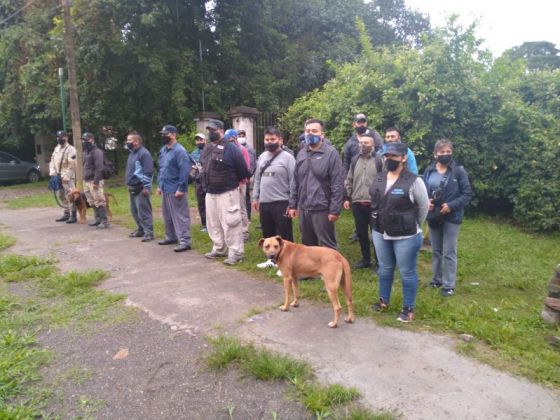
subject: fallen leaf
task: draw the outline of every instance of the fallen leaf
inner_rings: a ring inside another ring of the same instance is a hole
[[[122,348],[113,356],[113,360],[121,360],[126,358],[129,354],[129,350],[126,348]]]

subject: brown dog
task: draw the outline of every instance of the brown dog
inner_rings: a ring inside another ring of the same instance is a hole
[[[279,308],[283,311],[288,311],[290,306],[295,307],[299,306],[299,298],[298,277],[304,277],[321,275],[333,307],[334,313],[334,319],[327,325],[332,328],[336,328],[342,308],[338,296],[338,287],[342,284],[348,308],[348,314],[345,318],[345,322],[352,323],[355,319],[352,298],[352,278],[351,271],[348,261],[336,250],[324,247],[300,245],[283,239],[279,236],[259,240],[259,246],[268,258],[276,262],[280,269],[283,276],[284,294],[284,304]],[[289,304],[290,285],[293,291],[294,300]]]
[[[91,207],[88,202],[85,194],[77,189],[73,189],[67,196],[67,200],[71,203],[75,205],[78,215],[79,223],[84,224],[86,221],[86,215],[87,209]],[[119,206],[118,205],[117,200],[113,194],[104,192],[108,217],[111,222],[112,218],[112,215],[109,204],[109,197],[113,198],[115,205]]]

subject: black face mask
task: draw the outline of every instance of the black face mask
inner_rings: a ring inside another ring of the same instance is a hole
[[[396,161],[392,159],[387,159],[386,162],[387,170],[391,172],[397,170],[399,167],[401,162],[400,161]]]
[[[367,127],[363,126],[359,126],[355,128],[356,133],[360,135],[362,135],[367,131]]]
[[[448,165],[452,160],[452,155],[438,155],[437,157],[437,161],[442,164],[444,165]]]
[[[205,144],[203,143],[198,143],[197,142],[196,147],[200,150],[204,149]]]
[[[66,140],[62,138],[58,138],[60,139],[57,139],[57,143],[62,146],[66,143]]]
[[[162,135],[161,137],[161,141],[163,145],[167,145],[171,140],[171,137],[170,136]]]
[[[275,152],[279,147],[280,146],[279,143],[266,143],[264,146],[265,150],[269,151],[270,152]]]
[[[82,143],[83,149],[87,151],[92,150],[90,149],[94,146],[93,145],[92,143],[87,141],[83,141]]]
[[[134,145],[133,143],[128,143],[127,141],[126,145],[127,149],[131,151],[133,151]]]
[[[220,140],[221,137],[219,132],[215,131],[211,131],[209,134],[209,140],[212,142],[216,142],[216,141]]]

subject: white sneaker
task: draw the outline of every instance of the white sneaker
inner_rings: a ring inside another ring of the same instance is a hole
[[[276,275],[279,277],[283,277],[283,275],[281,271],[282,270],[277,270]]]
[[[262,263],[257,264],[257,267],[260,268],[264,268],[275,267],[277,266],[272,260],[268,259],[268,260]]]

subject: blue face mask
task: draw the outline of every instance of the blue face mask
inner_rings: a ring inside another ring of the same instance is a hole
[[[314,145],[318,144],[321,140],[321,138],[319,135],[307,134],[306,133],[305,140],[306,144],[309,145]]]

